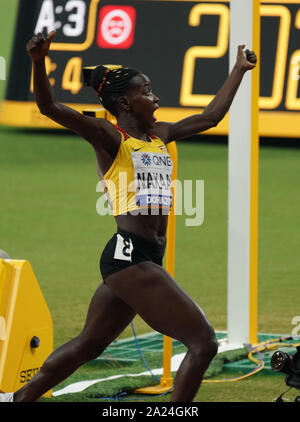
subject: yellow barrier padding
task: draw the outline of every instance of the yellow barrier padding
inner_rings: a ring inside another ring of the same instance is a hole
[[[100,106],[101,107],[89,108],[85,109],[83,112],[83,114],[88,115],[92,117],[101,118],[105,119],[109,121],[113,124],[117,124],[117,122],[116,118],[105,109],[104,108]]]
[[[53,350],[53,327],[51,315],[36,278],[30,263],[24,260],[0,259],[0,391],[5,392],[15,392],[33,377],[38,371],[45,360]],[[50,390],[44,396],[50,398],[52,394]]]

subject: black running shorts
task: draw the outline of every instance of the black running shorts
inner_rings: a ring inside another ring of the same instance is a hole
[[[122,230],[118,228],[118,232],[114,234],[112,238],[109,240],[104,249],[100,259],[100,268],[101,274],[104,280],[110,275],[134,265],[146,261],[150,261],[162,266],[163,257],[165,252],[166,243],[161,244],[148,240],[141,236]]]

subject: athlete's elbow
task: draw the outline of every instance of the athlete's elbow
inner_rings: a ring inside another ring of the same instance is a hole
[[[50,104],[38,104],[38,107],[41,114],[47,117],[51,117],[53,115],[55,108],[54,102]]]
[[[47,108],[41,107],[39,107],[39,110],[41,114],[47,117],[48,117],[49,112]]]
[[[213,128],[217,126],[220,123],[221,119],[216,118],[212,117],[208,119],[207,124],[210,127],[208,128]]]
[[[220,122],[220,120],[216,119],[212,119],[214,120],[210,120],[209,123],[210,128],[213,128],[217,126]]]
[[[205,112],[202,114],[206,116],[206,122],[208,127],[211,128],[215,127],[219,124],[222,119],[220,116],[214,113],[205,113]]]

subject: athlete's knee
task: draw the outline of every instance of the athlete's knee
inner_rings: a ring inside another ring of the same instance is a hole
[[[218,342],[216,338],[215,333],[213,332],[206,341],[205,350],[206,356],[207,356],[209,360],[211,360],[217,355],[218,349]]]
[[[202,332],[199,336],[195,336],[193,341],[189,344],[188,348],[192,355],[193,355],[200,361],[205,361],[210,362],[216,355],[218,351],[218,343],[214,332],[212,328],[207,331],[207,332],[204,336]]]

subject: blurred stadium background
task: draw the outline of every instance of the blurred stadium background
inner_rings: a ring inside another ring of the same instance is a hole
[[[96,215],[96,202],[99,196],[96,190],[97,177],[94,153],[89,145],[74,135],[65,131],[31,128],[18,128],[2,125],[0,129],[0,205],[0,248],[6,251],[12,258],[30,260],[52,315],[54,328],[54,343],[56,347],[77,335],[82,327],[90,299],[100,281],[98,265],[100,253],[116,227],[112,217]],[[299,315],[300,233],[299,219],[300,211],[300,174],[299,170],[300,150],[300,139],[294,137],[261,137],[259,180],[259,284],[258,333],[290,334],[294,327],[291,323],[293,316]],[[205,180],[205,214],[204,225],[197,227],[185,227],[185,216],[177,216],[175,279],[201,305],[216,330],[226,330],[227,324],[226,294],[227,260],[227,136],[211,134],[177,142],[179,158],[179,180]],[[270,401],[284,389],[283,378],[261,376],[249,379],[243,386],[206,385],[198,394],[199,400],[214,401]],[[0,41],[0,55],[5,58],[7,65],[7,77],[13,71],[18,86],[25,77],[19,69],[11,69],[11,54],[14,37],[18,0],[2,0],[0,19],[1,34]],[[134,322],[137,334],[141,335],[151,330],[138,316]],[[160,97],[164,95],[164,85],[157,81],[153,87]],[[0,96],[4,100],[7,82],[0,80]],[[119,338],[123,339],[133,335],[129,326]],[[94,378],[101,377],[97,371],[89,370],[89,377]],[[96,62],[103,62],[100,54]],[[165,83],[166,73],[162,78]]]

